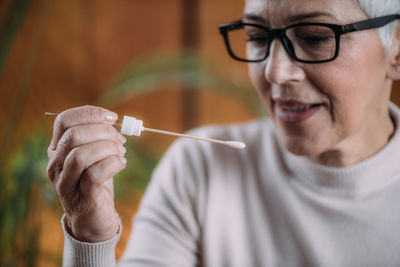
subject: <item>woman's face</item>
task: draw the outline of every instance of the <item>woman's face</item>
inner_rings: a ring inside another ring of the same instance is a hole
[[[353,164],[374,154],[385,145],[394,128],[388,113],[388,104],[392,79],[387,76],[393,57],[386,55],[375,30],[366,30],[346,34],[341,36],[340,49],[338,58],[331,62],[316,64],[307,64],[294,61],[285,51],[279,39],[275,39],[271,44],[269,57],[261,63],[249,63],[249,73],[253,84],[257,90],[278,130],[281,142],[291,152],[309,157],[315,161],[323,164],[341,166]],[[305,22],[319,22],[335,24],[346,24],[366,19],[366,15],[350,0],[246,0],[244,21],[259,24],[272,28],[282,28],[291,24]]]

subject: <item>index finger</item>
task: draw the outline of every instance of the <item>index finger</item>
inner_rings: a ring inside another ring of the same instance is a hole
[[[59,114],[57,116],[54,123],[53,130],[53,134],[49,149],[54,150],[57,148],[57,144],[65,131],[69,128],[73,126],[88,124],[96,123],[100,123],[113,124],[118,118],[117,114],[106,109],[100,107],[85,105],[87,106],[78,107],[66,110]]]

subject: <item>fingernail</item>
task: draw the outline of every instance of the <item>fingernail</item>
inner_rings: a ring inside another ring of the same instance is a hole
[[[126,148],[121,145],[120,144],[119,149],[122,153],[125,153],[126,152]]]
[[[118,135],[118,136],[120,140],[124,145],[126,141],[126,138],[121,134]]]
[[[120,157],[121,162],[124,164],[126,164],[127,161],[126,158],[122,157]]]
[[[104,116],[107,121],[113,122],[117,120],[118,119],[118,115],[116,113],[110,112],[104,112]]]

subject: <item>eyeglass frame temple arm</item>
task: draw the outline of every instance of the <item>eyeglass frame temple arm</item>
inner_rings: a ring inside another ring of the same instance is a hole
[[[383,17],[379,17],[377,18],[359,22],[345,25],[343,25],[341,30],[341,34],[343,34],[351,32],[365,30],[382,27],[383,26],[393,21],[393,20],[400,19],[400,14],[395,14],[393,15],[388,15]]]

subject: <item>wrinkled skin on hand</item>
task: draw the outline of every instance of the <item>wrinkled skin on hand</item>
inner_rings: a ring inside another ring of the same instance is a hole
[[[49,161],[47,169],[48,176],[59,196],[65,212],[65,224],[70,234],[80,241],[91,242],[100,242],[111,238],[116,235],[119,229],[119,222],[117,213],[114,206],[113,176],[125,168],[127,161],[123,158],[125,151],[123,145],[126,140],[112,125],[119,117],[114,113],[102,108],[91,106],[84,106],[67,110],[59,114],[54,123],[53,136],[48,151]]]

